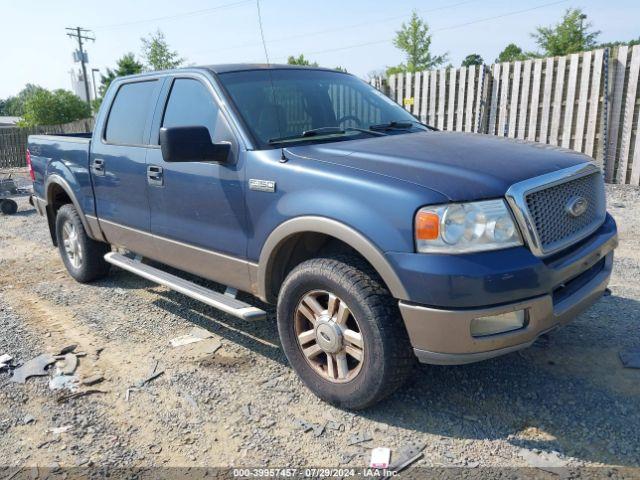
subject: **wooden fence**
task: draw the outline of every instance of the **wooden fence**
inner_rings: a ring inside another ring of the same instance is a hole
[[[555,145],[582,152],[594,158],[604,169],[606,181],[614,183],[640,184],[640,136],[638,132],[638,118],[640,114],[640,46],[629,47],[624,46],[616,49],[602,49],[561,57],[554,57],[455,69],[445,69],[395,75],[391,75],[386,82],[376,79],[373,84],[426,123],[443,130],[486,133]]]
[[[46,126],[41,126],[29,128],[20,128],[8,127],[0,128],[0,168],[9,168],[26,166],[26,152],[28,136],[34,134],[46,134],[77,133],[90,132],[93,128],[94,121],[90,118],[76,121],[67,124]]]

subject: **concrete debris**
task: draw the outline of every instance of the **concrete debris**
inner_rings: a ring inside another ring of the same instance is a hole
[[[625,368],[629,368],[640,369],[640,349],[631,350],[623,351],[619,352],[619,356],[622,363]]]
[[[61,370],[62,375],[73,375],[78,366],[79,361],[77,356],[72,353],[68,353],[64,355],[64,364]]]
[[[313,426],[313,432],[315,437],[320,437],[325,431],[325,425],[321,425],[317,424]]]
[[[26,415],[23,419],[22,423],[25,425],[27,425],[31,423],[35,423],[36,421],[35,417],[31,415]]]
[[[391,452],[390,448],[384,447],[376,447],[371,452],[370,463],[370,467],[376,469],[384,469],[388,468],[390,460]]]
[[[46,368],[56,361],[55,357],[46,353],[34,358],[15,370],[11,379],[12,382],[25,383],[28,378],[35,376],[47,376]]]
[[[99,383],[103,381],[104,379],[103,375],[99,373],[97,373],[83,378],[81,384],[87,386],[91,386]]]
[[[348,447],[349,446],[354,445],[362,443],[369,441],[371,441],[373,438],[370,432],[366,431],[368,432],[358,432],[350,436],[347,442]]]
[[[76,391],[80,382],[76,376],[59,374],[55,376],[50,379],[49,384],[49,390],[59,390],[63,389],[72,391]]]
[[[537,468],[541,470],[556,474],[562,474],[567,466],[567,462],[560,457],[558,453],[554,451],[550,452],[543,452],[537,453],[528,449],[522,448],[519,453],[519,456],[525,460],[530,466]]]
[[[349,452],[345,453],[341,453],[339,457],[339,464],[343,465],[346,464],[350,463],[352,461],[357,458],[363,457],[366,455],[362,452]]]
[[[7,367],[13,358],[10,355],[6,354],[2,354],[4,355],[0,355],[0,369]]]
[[[424,444],[412,443],[401,447],[398,452],[392,455],[392,461],[389,467],[391,471],[399,472],[423,457]]]
[[[214,337],[212,333],[202,328],[194,327],[189,333],[175,338],[170,341],[170,343],[174,348],[177,347],[187,345],[192,343],[199,342],[205,339]]]
[[[156,445],[154,444],[149,446],[149,451],[154,454],[158,454],[162,452],[162,448],[160,445]]]

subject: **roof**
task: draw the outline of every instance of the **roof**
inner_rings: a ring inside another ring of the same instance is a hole
[[[0,125],[5,126],[13,126],[17,124],[17,122],[22,118],[18,116],[0,116]]]
[[[319,67],[283,64],[236,63],[238,64],[227,64],[207,65],[195,67],[196,68],[200,68],[207,69],[217,74],[222,73],[244,71],[255,70],[278,69],[316,70],[327,71],[335,71],[334,69]]]

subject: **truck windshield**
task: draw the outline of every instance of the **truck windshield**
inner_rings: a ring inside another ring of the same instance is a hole
[[[348,140],[391,134],[403,134],[428,130],[408,112],[365,82],[351,75],[333,71],[305,69],[270,69],[220,73],[218,77],[230,96],[242,118],[262,149],[291,145]]]

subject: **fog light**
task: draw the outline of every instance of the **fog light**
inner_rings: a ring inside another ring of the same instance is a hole
[[[508,332],[525,327],[525,318],[526,320],[525,309],[512,312],[473,319],[471,323],[471,336],[478,337]]]

